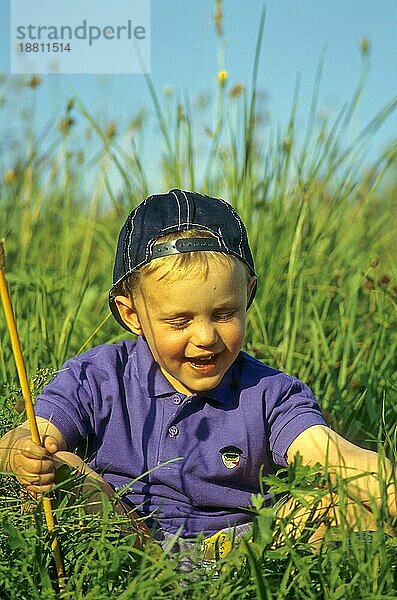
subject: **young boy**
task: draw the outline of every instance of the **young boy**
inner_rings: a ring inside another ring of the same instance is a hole
[[[375,520],[365,505],[372,499],[380,504],[379,471],[390,482],[393,466],[386,460],[380,466],[377,454],[355,446],[327,428],[315,397],[305,384],[286,374],[273,369],[241,351],[244,336],[246,311],[256,295],[256,274],[245,228],[236,211],[225,201],[200,194],[175,189],[166,194],[152,195],[131,212],[120,233],[109,300],[111,311],[120,325],[138,337],[93,349],[68,361],[40,394],[35,407],[44,447],[33,444],[26,423],[2,438],[3,468],[15,473],[22,484],[33,493],[47,492],[53,483],[55,459],[69,460],[64,450],[77,451],[113,490],[124,488],[123,505],[146,516],[148,527],[160,529],[165,538],[176,535],[189,540],[201,534],[211,539],[222,531],[245,531],[252,518],[251,495],[259,492],[259,473],[272,473],[273,463],[284,467],[299,453],[304,464],[325,464],[330,472],[352,480],[347,489],[359,508],[364,527],[376,528]],[[394,486],[389,486],[388,509],[393,516],[397,514]],[[357,514],[354,509],[348,517],[353,526]],[[284,514],[291,508],[286,504]]]

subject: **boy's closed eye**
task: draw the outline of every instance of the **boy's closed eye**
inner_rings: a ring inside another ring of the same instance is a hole
[[[188,326],[194,319],[194,315],[187,315],[185,316],[166,317],[162,320],[166,323],[177,329],[180,329]],[[237,315],[239,311],[239,307],[234,307],[223,310],[216,311],[211,317],[212,320],[216,322],[221,321],[227,321],[233,319]]]
[[[231,319],[238,313],[238,309],[231,309],[233,310],[222,311],[224,312],[219,312],[214,315],[213,319],[217,321],[227,321]]]
[[[169,319],[165,319],[164,321],[173,328],[178,329],[182,329],[188,326],[192,319],[188,318],[177,318],[171,319],[173,318]]]

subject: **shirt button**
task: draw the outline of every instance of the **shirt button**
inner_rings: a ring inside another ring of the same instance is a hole
[[[176,405],[182,404],[181,403],[182,401],[180,397],[181,396],[175,395],[173,396],[172,397],[172,402]]]
[[[175,426],[171,426],[168,431],[171,438],[175,438],[178,434],[179,433],[179,429]]]

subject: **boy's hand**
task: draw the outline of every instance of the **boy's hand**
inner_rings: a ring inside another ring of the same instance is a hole
[[[389,514],[393,517],[397,516],[396,472],[390,460],[372,451],[358,447],[324,425],[315,425],[302,432],[288,448],[288,462],[292,462],[295,455],[300,454],[304,464],[313,465],[317,463],[327,466],[328,472],[331,476],[344,479],[347,484],[347,493],[351,498],[364,504],[369,507],[373,499],[380,508],[385,497],[382,488],[386,483],[387,491],[387,506]]]
[[[45,435],[43,439],[43,445],[42,447],[32,441],[29,433],[27,436],[23,435],[15,443],[11,458],[11,467],[17,478],[27,491],[34,494],[41,494],[49,492],[54,482],[55,472],[52,455],[59,451],[59,444],[57,439],[50,435]]]

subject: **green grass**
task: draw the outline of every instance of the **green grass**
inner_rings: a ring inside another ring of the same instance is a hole
[[[258,296],[248,314],[245,347],[255,356],[304,380],[312,387],[334,429],[365,447],[379,448],[391,458],[396,457],[397,377],[396,267],[397,179],[395,175],[397,141],[363,169],[362,162],[373,135],[397,105],[393,100],[349,143],[347,137],[365,89],[361,82],[351,102],[332,120],[318,121],[317,106],[321,76],[320,66],[304,139],[301,143],[296,121],[299,93],[297,89],[286,131],[275,131],[263,119],[263,108],[256,84],[262,33],[261,29],[250,88],[219,81],[212,104],[202,109],[191,98],[159,97],[148,78],[153,101],[150,119],[138,113],[125,131],[117,131],[117,124],[99,124],[79,101],[69,102],[50,144],[30,128],[10,164],[9,155],[0,150],[0,235],[6,239],[7,275],[34,396],[68,357],[91,346],[120,339],[125,335],[113,320],[107,320],[107,298],[117,234],[127,212],[150,192],[180,186],[226,197],[237,207],[248,227],[259,279]],[[280,532],[270,511],[261,507],[260,497],[253,500],[257,514],[253,543],[241,543],[230,555],[216,580],[211,572],[200,572],[183,588],[174,562],[164,557],[156,543],[141,551],[133,550],[130,538],[115,534],[115,518],[110,514],[103,520],[85,516],[77,506],[58,508],[58,528],[68,576],[66,599],[200,598],[237,599],[265,598],[390,599],[395,597],[397,556],[395,541],[378,532],[370,543],[346,531],[341,545],[312,556],[304,535],[301,540],[272,550],[271,541]],[[41,514],[21,515],[19,488],[9,477],[1,478],[0,535],[0,598],[13,599],[56,598],[56,585],[49,545]],[[4,319],[0,320],[0,434],[25,418],[17,411],[19,388]],[[156,181],[152,182],[141,162],[140,148],[154,123],[163,136],[163,151]],[[293,466],[287,475],[267,479],[275,492],[305,489],[306,479]],[[93,159],[80,142],[88,130],[101,144]],[[34,88],[8,92],[24,97],[34,106]],[[121,182],[121,193],[114,184],[115,172]]]

